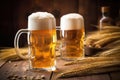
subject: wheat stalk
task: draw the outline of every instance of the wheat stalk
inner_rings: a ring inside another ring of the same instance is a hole
[[[58,75],[57,78],[65,78],[78,76],[82,76],[92,74],[94,74],[106,72],[117,70],[120,70],[120,68],[118,68],[118,67],[114,69],[113,66],[120,66],[120,61],[112,60],[114,61],[110,61],[96,62],[82,65],[81,63],[79,67],[76,67],[72,69],[68,70],[66,70]]]
[[[118,30],[119,29],[120,31],[120,27],[118,26],[106,26],[101,29],[103,30],[108,30],[106,29],[111,30]]]
[[[87,45],[91,45],[96,47],[96,44],[100,45],[99,44],[100,42],[103,47],[105,43],[111,43],[108,41],[115,41],[116,39],[120,39],[119,34],[120,36],[120,32],[113,32],[115,33],[111,33],[107,34],[109,33],[105,34],[107,33],[103,34],[97,34],[91,35],[91,36],[86,38],[85,43]]]
[[[103,47],[98,44],[97,43],[99,43],[100,41],[101,45],[105,46],[104,45],[104,39],[107,38],[109,38],[105,40],[107,40],[105,43],[109,43],[110,42],[106,42],[111,40],[108,40],[116,36],[117,37],[119,37],[120,33],[120,27],[116,27],[112,26],[114,27],[109,26],[105,26],[107,27],[103,28],[103,30],[99,31],[97,31],[89,33],[89,36],[88,34],[85,40],[85,45],[88,46],[96,47],[96,44],[97,44],[97,47]],[[103,43],[102,44],[102,42],[103,42]]]
[[[108,44],[114,41],[119,40],[120,40],[120,36],[118,34],[117,36],[113,36],[107,37],[98,41],[97,41],[94,43],[93,44],[94,46],[99,48],[102,47],[103,47]]]
[[[106,57],[104,56],[115,57],[120,57],[120,46],[118,46],[116,47],[112,49],[111,49],[98,53],[100,57]]]
[[[16,53],[14,48],[8,48],[6,49],[5,47],[4,49],[0,49],[0,60],[11,60],[12,59],[13,60],[20,59],[18,55]],[[27,53],[27,48],[21,48],[20,51],[22,55],[27,55],[28,51]]]
[[[118,57],[86,57],[80,60],[75,61],[66,63],[66,64],[63,65],[67,66],[77,64],[87,64],[92,62],[96,62],[107,61],[115,60],[120,61],[120,58]]]
[[[120,45],[120,40],[116,40],[116,41],[110,43],[105,46],[106,48],[110,48],[117,47]]]

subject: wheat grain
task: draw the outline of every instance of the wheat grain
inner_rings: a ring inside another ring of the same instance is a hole
[[[6,48],[8,49],[5,48],[3,49],[1,49],[0,52],[0,60],[11,60],[12,58],[12,60],[16,59],[20,59],[18,55],[16,53],[14,48]],[[20,51],[22,55],[27,55],[27,48],[21,48]]]
[[[105,45],[103,43],[105,42],[103,41],[99,41],[102,40],[105,38],[108,38],[109,36],[109,39],[116,36],[117,37],[119,37],[120,33],[120,27],[113,27],[107,26],[107,27],[100,31],[98,31],[90,32],[88,36],[87,34],[85,41],[85,45],[89,46],[89,45],[93,47],[97,45],[94,45],[98,42],[99,43],[100,42],[104,42],[102,43],[101,44]],[[98,43],[97,47],[101,47]],[[109,41],[111,40],[106,39]],[[106,41],[106,43],[107,43],[107,42]]]
[[[107,40],[106,42],[106,44],[108,40],[109,41],[112,40],[116,38],[120,39],[120,35],[119,37],[120,33],[120,32],[114,32],[116,33],[103,34],[95,35],[91,35],[91,36],[86,38],[85,43],[87,45],[92,45],[93,43],[93,46],[98,43],[105,42],[105,41],[103,40]]]
[[[110,43],[105,46],[107,48],[114,48],[119,46],[120,44],[120,40],[116,40],[116,41]]]
[[[57,76],[57,78],[65,78],[77,76],[82,76],[91,74],[95,74],[103,72],[113,71],[115,69],[111,68],[108,70],[107,69],[108,67],[119,66],[120,66],[120,61],[112,60],[114,61],[110,61],[98,62],[88,64],[82,65],[78,67],[76,67],[70,70],[66,70]],[[115,68],[118,70],[119,69],[120,70],[119,68]]]
[[[106,57],[105,56],[113,57],[117,56],[115,57],[120,57],[120,46],[118,46],[112,49],[110,49],[99,53],[98,52],[99,56],[104,57],[102,56]]]
[[[75,61],[66,63],[66,64],[63,65],[67,66],[77,64],[86,64],[96,62],[108,61],[115,60],[120,61],[120,58],[118,57],[86,57],[80,60]]]
[[[119,29],[120,31],[120,27],[118,26],[105,26],[105,27],[101,29],[103,30],[107,30],[105,29],[113,30],[114,29],[118,30]]]
[[[100,47],[98,46],[103,47],[108,44],[114,41],[119,40],[120,40],[120,36],[118,34],[117,36],[113,36],[107,37],[98,41],[96,41],[93,45],[96,47]]]

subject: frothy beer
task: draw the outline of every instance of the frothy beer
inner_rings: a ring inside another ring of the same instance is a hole
[[[84,41],[84,21],[83,17],[79,14],[75,13],[69,13],[71,14],[67,14],[61,17],[61,23],[60,21],[61,31],[61,50],[60,48],[61,55],[63,59],[70,60],[81,59],[84,55],[84,43],[83,45]]]
[[[52,14],[45,12],[38,12],[31,14],[28,18],[28,30],[31,32],[27,35],[29,35],[28,38],[28,42],[30,43],[28,43],[30,46],[30,58],[31,68],[43,68],[49,70],[55,70],[55,63],[56,65],[55,58],[55,53],[56,37],[56,22],[54,16]]]
[[[51,13],[43,12],[35,12],[37,13],[32,13],[28,18],[28,29],[31,30],[45,30],[48,29],[46,30],[51,29],[55,29],[56,27],[56,22],[54,17]]]

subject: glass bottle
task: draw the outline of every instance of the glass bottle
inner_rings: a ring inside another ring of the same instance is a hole
[[[99,22],[99,27],[100,31],[103,27],[107,26],[111,26],[112,24],[112,19],[109,15],[109,9],[110,11],[109,7],[108,7],[104,6],[106,7],[101,7],[102,17]]]

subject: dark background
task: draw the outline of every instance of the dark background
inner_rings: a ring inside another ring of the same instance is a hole
[[[13,47],[14,37],[17,31],[22,28],[27,28],[27,19],[28,15],[29,15],[34,12],[39,11],[46,11],[52,13],[56,18],[57,22],[57,26],[59,26],[60,17],[65,14],[75,12],[75,13],[79,13],[84,16],[85,21],[85,25],[86,33],[90,31],[92,31],[96,28],[92,25],[97,25],[99,20],[101,17],[100,7],[103,6],[110,6],[110,15],[113,19],[115,22],[115,20],[118,16],[118,12],[120,7],[120,0],[2,0],[4,1],[0,2],[0,36],[0,47]],[[24,39],[22,42],[24,43]]]

